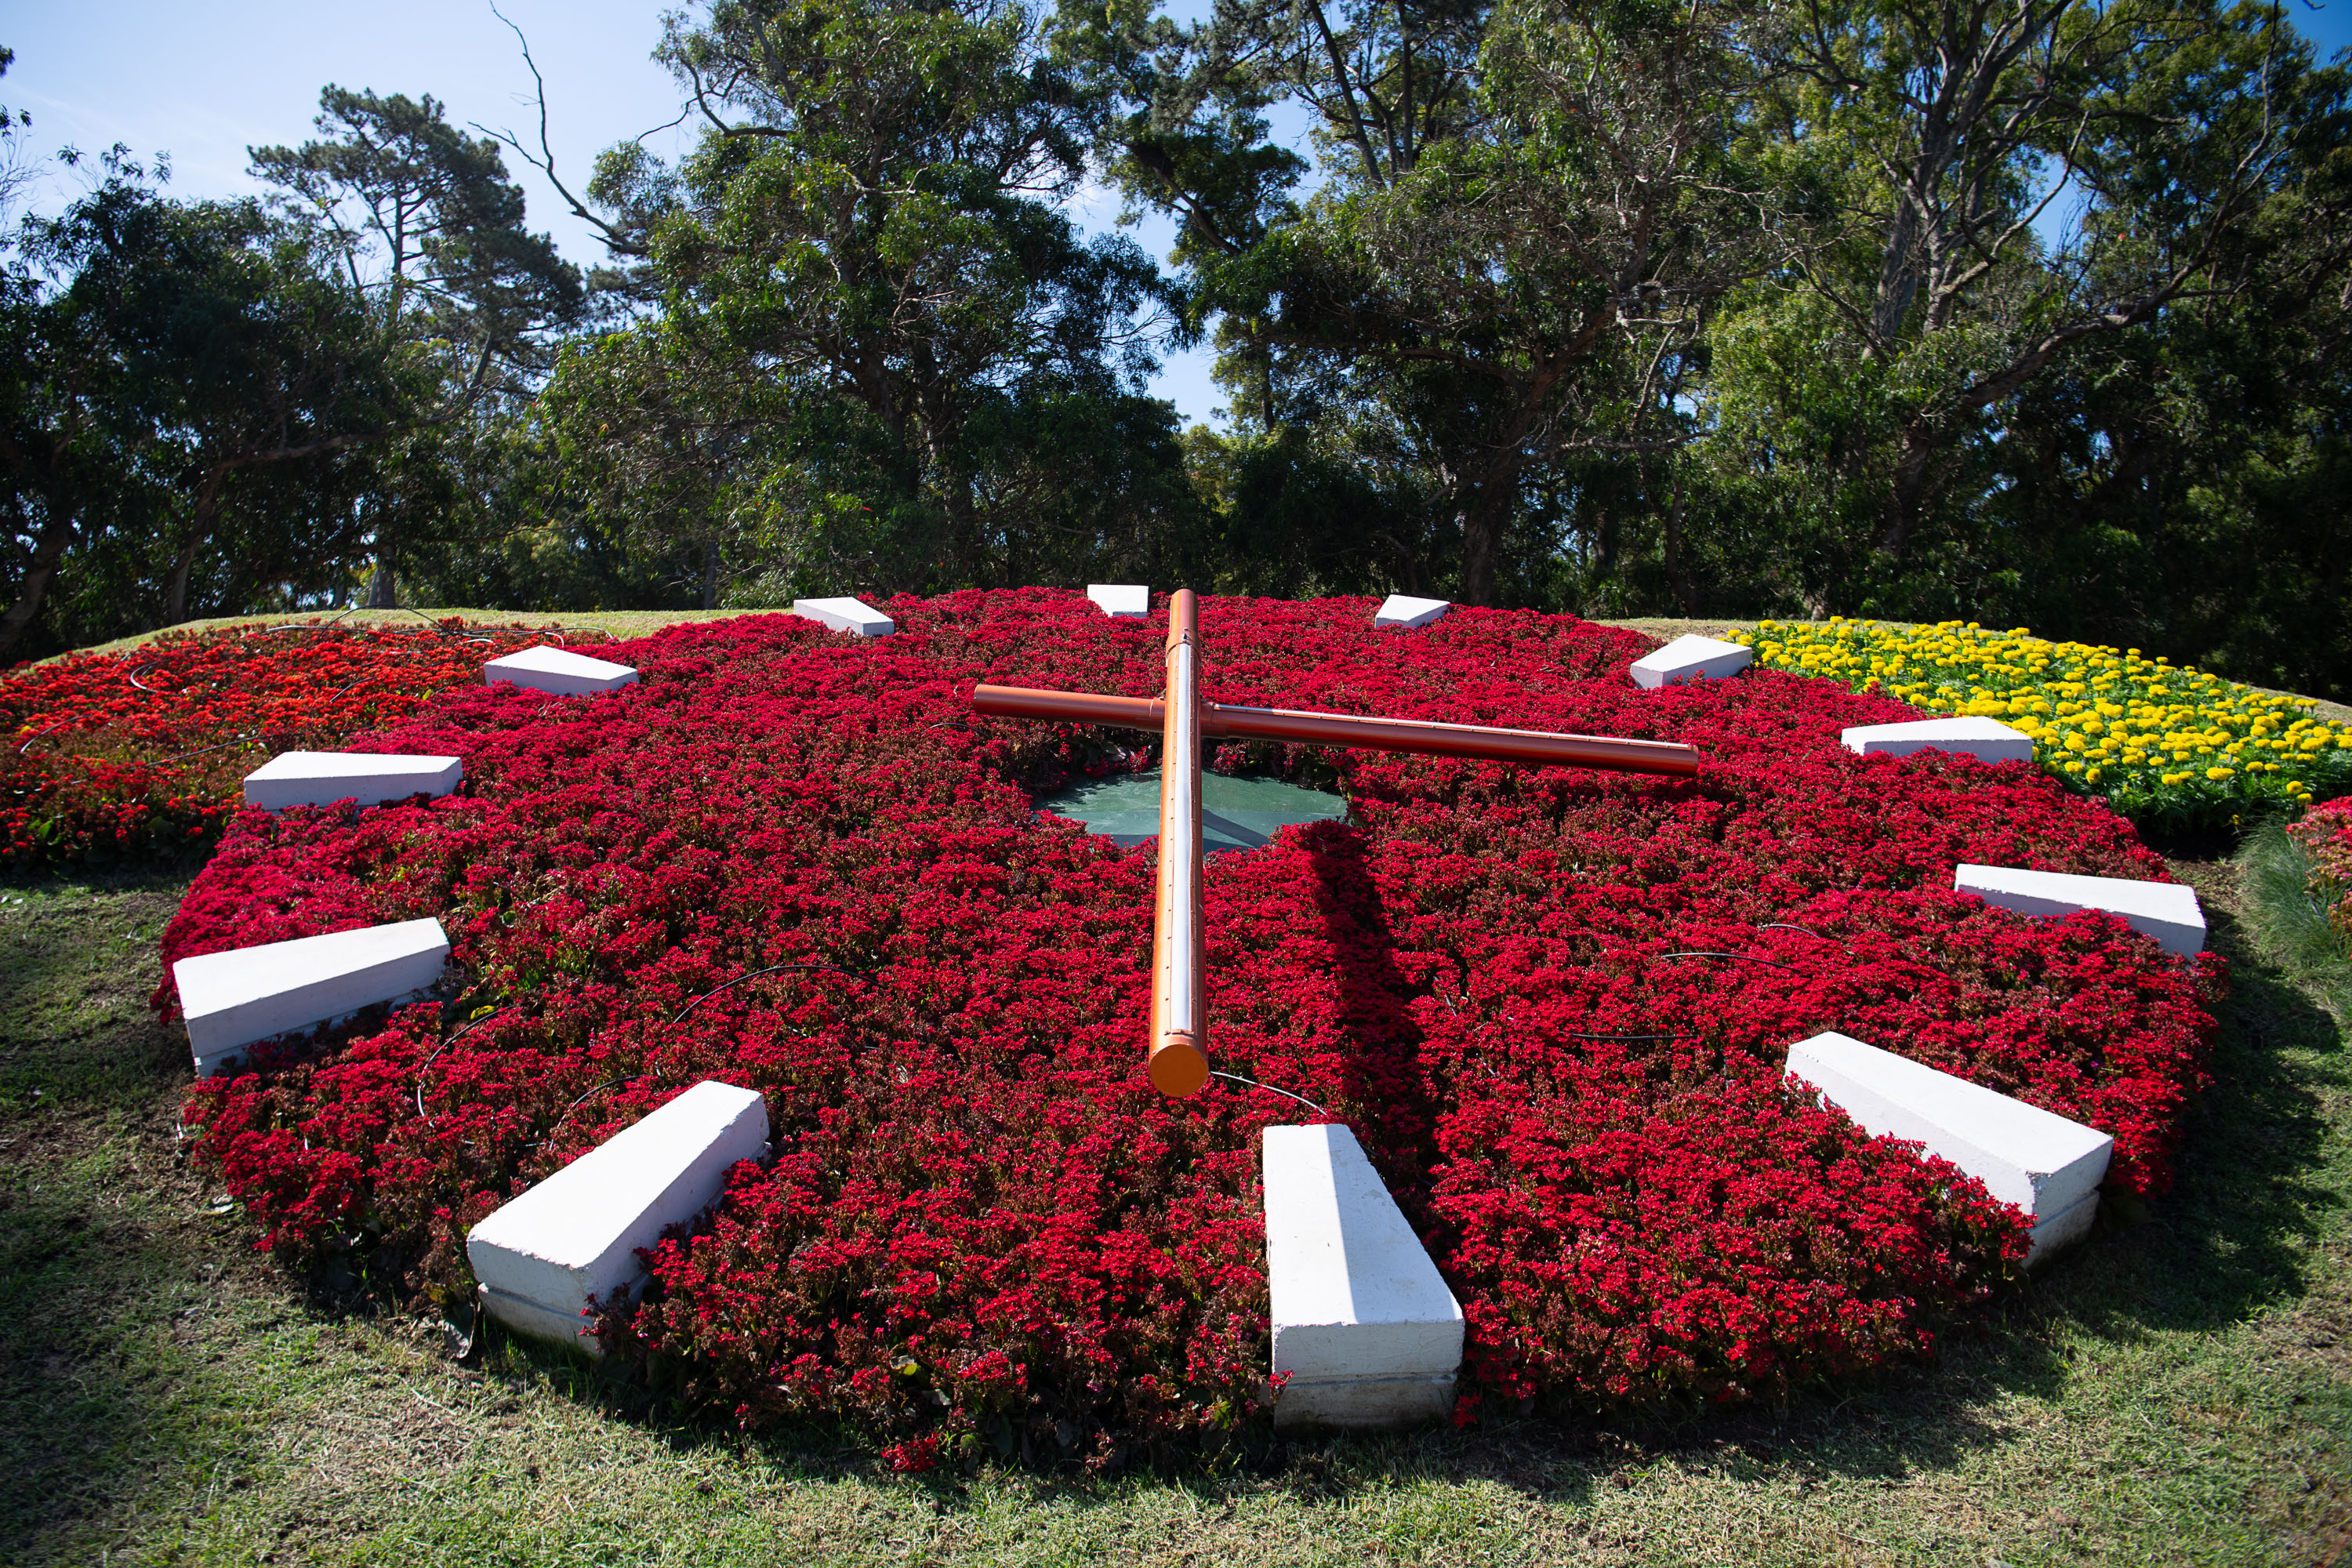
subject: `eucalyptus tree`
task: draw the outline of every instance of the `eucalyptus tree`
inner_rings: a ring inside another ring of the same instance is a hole
[[[1985,611],[2067,636],[2150,647],[2264,685],[2340,698],[2352,689],[2352,116],[2339,72],[2312,69],[2285,84],[2285,154],[2264,197],[2217,240],[2209,279],[2139,327],[2086,337],[2000,408],[1997,483],[1984,488],[1976,528],[1943,523],[1941,541],[2000,561],[1982,584]]]
[[[705,406],[705,426],[767,425],[776,459],[752,488],[778,579],[869,588],[998,580],[1035,531],[1016,472],[1038,471],[1024,437],[1051,409],[1093,408],[1086,427],[1112,445],[1101,459],[1175,472],[1181,465],[1166,419],[1139,406],[1158,270],[1129,240],[1084,240],[1060,206],[1083,180],[1094,105],[1075,74],[1053,58],[1038,16],[1008,0],[915,5],[894,0],[723,0],[698,21],[674,16],[660,51],[703,129],[698,146],[674,168],[627,144],[604,156],[582,208],[599,218],[669,348],[711,368],[703,391],[740,400],[736,414]]]
[[[1541,475],[1573,454],[1604,449],[1633,457],[1670,448],[1688,436],[1673,395],[1709,302],[1747,272],[1763,208],[1749,190],[1743,105],[1753,75],[1738,4],[1507,0],[1498,5],[1223,0],[1204,23],[1101,23],[1073,1],[1065,18],[1069,47],[1120,86],[1122,112],[1106,129],[1112,163],[1133,198],[1176,215],[1184,234],[1178,254],[1198,310],[1219,312],[1228,381],[1258,393],[1234,411],[1265,427],[1280,418],[1279,382],[1348,388],[1334,401],[1371,417],[1392,458],[1430,476],[1458,597],[1493,600],[1511,530]],[[1319,185],[1302,200],[1294,194],[1306,165],[1265,145],[1267,116],[1286,105],[1310,114]],[[1434,575],[1433,563],[1398,561],[1401,574]]]
[[[452,127],[436,100],[352,90],[331,84],[321,92],[317,137],[299,145],[251,148],[252,172],[277,188],[278,207],[310,235],[349,307],[363,315],[379,354],[404,388],[405,405],[369,436],[370,458],[378,470],[362,502],[377,556],[374,598],[390,604],[400,541],[429,534],[447,513],[449,462],[435,450],[480,435],[467,424],[485,415],[511,414],[530,397],[551,363],[555,339],[582,317],[585,295],[578,269],[560,257],[548,236],[527,229],[525,194],[508,176],[499,142]]]
[[[2008,570],[1995,520],[2007,513],[2004,444],[2037,389],[2064,379],[2069,363],[2106,339],[2160,331],[2169,315],[2214,308],[2263,286],[2242,240],[2298,178],[2299,151],[2342,131],[2342,79],[2317,69],[2276,6],[2186,0],[1808,0],[1755,35],[1775,89],[1758,104],[1780,202],[1781,272],[1745,295],[1716,329],[1709,409],[1721,438],[1714,456],[1729,494],[1780,510],[1797,589],[1810,608],[1942,615],[1977,600]],[[2341,278],[2342,250],[2309,258],[2325,275]]]

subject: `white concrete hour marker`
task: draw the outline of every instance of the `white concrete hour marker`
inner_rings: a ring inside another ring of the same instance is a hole
[[[582,1338],[589,1297],[609,1305],[641,1283],[644,1271],[635,1253],[653,1247],[667,1227],[695,1217],[719,1197],[728,1172],[740,1161],[762,1159],[768,1152],[769,1124],[764,1100],[758,1092],[705,1079],[513,1199],[474,1226],[467,1240],[467,1259],[480,1285],[483,1309],[519,1331],[568,1342],[593,1356],[602,1352],[593,1338]]]
[[[1375,611],[1373,624],[1376,628],[1416,628],[1433,624],[1443,617],[1452,606],[1449,601],[1391,594]]]
[[[438,797],[451,793],[463,777],[462,762],[457,757],[375,753],[296,751],[279,754],[244,777],[244,798],[247,805],[274,810],[308,805],[328,805],[347,798],[365,806],[405,799],[419,794]]]
[[[1349,1131],[1344,1125],[1267,1126],[1263,1132],[1264,1187],[1275,1374],[1289,1374],[1275,1403],[1276,1426],[1395,1426],[1451,1415],[1465,1333],[1461,1308]]]
[[[1844,728],[1841,736],[1847,749],[1859,754],[1903,756],[1929,749],[1969,755],[1988,763],[2033,761],[2033,739],[1989,717],[1974,716]]]
[[[566,649],[541,645],[486,663],[483,668],[486,684],[509,683],[558,696],[587,695],[614,690],[638,682],[639,673],[634,668],[585,656]]]
[[[1754,651],[1747,646],[1696,635],[1684,635],[1632,664],[1630,675],[1635,685],[1650,689],[1693,679],[1728,678],[1751,665]]]
[[[1096,584],[1087,585],[1087,595],[1106,616],[1120,618],[1147,618],[1150,612],[1150,587],[1144,584]]]
[[[2196,890],[2183,884],[2064,874],[1963,863],[1956,867],[1954,889],[1977,895],[1988,903],[2025,916],[2061,917],[2087,908],[2110,912],[2175,955],[2192,955],[2202,952],[2208,931]]]
[[[269,1037],[326,1023],[374,1005],[401,1000],[436,984],[450,950],[439,921],[426,919],[337,932],[183,959],[173,969],[198,1075],[206,1077],[236,1060],[243,1047]]]
[[[836,631],[862,637],[890,636],[895,630],[895,621],[855,597],[829,597],[795,600],[789,613],[811,620]]]
[[[2103,1132],[2006,1095],[1834,1032],[1819,1035],[1790,1047],[1786,1070],[1872,1134],[1915,1142],[1982,1182],[1992,1196],[2023,1210],[2032,1223],[2030,1261],[2037,1261],[2086,1235],[2096,1214],[2098,1187],[2108,1168],[2114,1141]]]

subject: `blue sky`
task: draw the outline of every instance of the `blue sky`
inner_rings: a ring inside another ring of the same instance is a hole
[[[456,121],[531,132],[530,80],[510,34],[482,0],[407,0],[396,5],[344,4],[337,0],[215,0],[203,5],[138,0],[11,1],[0,19],[0,39],[17,58],[0,85],[0,102],[32,112],[34,148],[44,154],[68,143],[94,153],[120,141],[142,156],[169,153],[177,193],[203,197],[251,191],[246,147],[305,139],[322,84],[438,97]],[[502,0],[502,9],[524,28],[548,82],[551,140],[561,170],[576,187],[600,148],[672,120],[677,108],[670,79],[649,60],[663,5],[640,0]],[[1204,351],[1170,358],[1153,388],[1192,421],[1212,418],[1219,401]],[[530,194],[532,226],[550,229],[568,256],[584,264],[603,259],[601,248],[534,171],[515,167]],[[2329,54],[2352,43],[2352,0],[2333,0],[2321,9],[2288,0],[2297,24]],[[35,205],[54,208],[80,193],[73,175],[56,174],[28,196]],[[1174,235],[1165,221],[1151,220],[1133,233],[1163,258]],[[1118,204],[1098,195],[1076,215],[1094,227],[1108,226]],[[666,156],[685,146],[688,131],[655,134],[647,145]]]

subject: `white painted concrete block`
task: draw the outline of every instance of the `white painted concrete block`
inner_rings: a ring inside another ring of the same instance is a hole
[[[477,1299],[480,1310],[519,1332],[572,1346],[593,1357],[600,1358],[604,1352],[602,1343],[589,1333],[593,1321],[583,1312],[561,1313],[535,1303],[483,1286]]]
[[[1145,618],[1149,616],[1150,587],[1144,584],[1097,584],[1087,585],[1087,595],[1107,616],[1124,618]]]
[[[485,683],[506,682],[558,696],[586,695],[614,690],[638,682],[639,673],[634,668],[583,655],[562,648],[541,645],[485,663]]]
[[[895,621],[853,596],[795,600],[789,613],[817,622],[831,629],[862,637],[889,636],[895,631]]]
[[[2100,1194],[2095,1190],[2064,1209],[2035,1224],[2029,1234],[2028,1263],[2036,1263],[2079,1242],[2090,1234],[2098,1213]]]
[[[1374,613],[1373,624],[1376,628],[1413,628],[1427,626],[1442,618],[1452,606],[1449,601],[1391,594]]]
[[[1860,754],[1902,756],[1930,749],[1970,755],[1989,763],[2032,761],[2034,745],[2032,737],[1988,717],[1975,716],[1844,728],[1841,735],[1847,749]]]
[[[1654,689],[1691,679],[1727,678],[1753,663],[1753,650],[1746,646],[1693,634],[1677,638],[1631,665],[1630,674],[1637,687]]]
[[[2114,1144],[2107,1134],[1984,1087],[1836,1033],[1822,1033],[1790,1048],[1787,1073],[1816,1090],[1871,1134],[1915,1142],[1982,1182],[1993,1197],[2023,1209],[2035,1227],[2032,1261],[2087,1232]]]
[[[2113,913],[2135,930],[2156,940],[2167,952],[2186,956],[2202,952],[2208,930],[2195,889],[2184,884],[2054,873],[1964,863],[1956,867],[1954,889],[1977,895],[1987,903],[2027,916],[2061,917],[2088,908]]]
[[[235,1059],[241,1048],[266,1038],[330,1022],[370,1005],[399,1000],[436,984],[447,958],[450,946],[437,920],[425,919],[320,935],[180,960],[173,967],[197,1072],[206,1077]]]
[[[770,1129],[764,1100],[758,1092],[706,1079],[508,1203],[473,1227],[467,1237],[467,1259],[483,1288],[483,1307],[519,1331],[570,1341],[593,1354],[594,1342],[576,1339],[590,1296],[608,1303],[640,1286],[643,1271],[635,1252],[654,1246],[666,1227],[692,1218],[718,1199],[730,1168],[741,1160],[765,1157]]]
[[[1459,1305],[1348,1128],[1334,1125],[1266,1127],[1263,1133],[1264,1183],[1275,1373],[1290,1379],[1276,1398],[1276,1425],[1400,1426],[1451,1411],[1465,1327]]]
[[[463,777],[462,760],[450,756],[297,751],[278,754],[244,778],[244,799],[248,805],[275,811],[307,805],[329,805],[348,798],[363,806],[406,799],[418,794],[440,797],[451,793]]]
[[[1455,1408],[1458,1392],[1455,1373],[1413,1378],[1373,1378],[1323,1380],[1295,1379],[1277,1393],[1275,1412],[1276,1426],[1284,1428],[1309,1426],[1362,1429],[1395,1428],[1450,1419]]]

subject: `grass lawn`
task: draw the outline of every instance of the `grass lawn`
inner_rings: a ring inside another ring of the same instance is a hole
[[[252,1252],[246,1225],[190,1174],[175,1139],[186,1048],[144,1010],[158,973],[153,944],[185,881],[163,876],[0,886],[0,1458],[16,1480],[0,1500],[0,1562],[528,1563],[983,1562],[1010,1563],[2332,1563],[2352,1544],[2352,1104],[2338,1029],[2310,995],[2248,954],[2231,866],[2186,862],[2237,974],[2218,1058],[2171,1196],[2105,1232],[1932,1363],[1774,1410],[1729,1412],[1655,1427],[1538,1421],[1393,1437],[1284,1442],[1235,1471],[1089,1482],[1006,1468],[903,1480],[877,1474],[868,1453],[826,1431],[756,1441],[680,1420],[554,1352],[494,1339],[474,1366],[448,1360],[437,1325],[381,1316],[348,1279],[289,1279]]]

